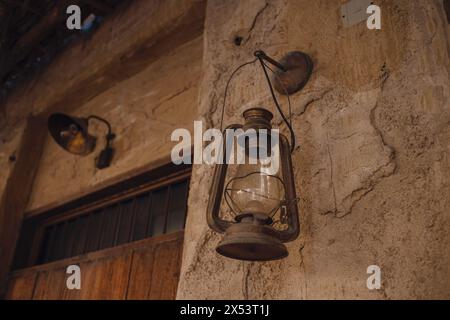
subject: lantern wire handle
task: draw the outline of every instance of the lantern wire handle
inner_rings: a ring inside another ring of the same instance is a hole
[[[223,103],[222,107],[221,114],[220,131],[222,132],[223,123],[225,106],[226,102],[227,94],[229,85],[231,81],[234,76],[239,70],[245,66],[255,63],[258,59],[259,58],[255,58],[254,60],[246,62],[237,67],[231,74],[228,80],[227,81],[224,94]]]
[[[270,70],[275,76],[279,78],[277,74],[265,63],[263,58],[272,63],[283,71],[287,71],[280,64],[266,55],[261,51],[259,50],[255,52],[256,59],[252,60],[244,63],[238,66],[231,74],[226,84],[224,95],[222,108],[221,112],[220,129],[222,132],[224,116],[224,113],[229,85],[232,79],[239,70],[245,66],[252,64],[259,60],[260,62],[266,78],[272,98],[277,109],[290,132],[291,140],[290,152],[292,153],[294,151],[296,142],[295,135],[292,126],[292,119],[291,104],[289,96],[285,87],[281,80],[279,81],[284,90],[288,100],[289,112],[289,122],[282,110],[279,104],[273,89],[273,87],[268,74],[266,68]]]
[[[289,95],[285,86],[281,80],[278,74],[264,62],[265,67],[270,70],[273,74],[278,80],[284,92],[287,97],[289,114],[289,122],[292,128],[292,112],[291,108],[290,93]]]
[[[257,53],[259,52],[255,52],[255,54],[260,62],[264,72],[269,88],[272,98],[277,109],[290,132],[291,140],[290,152],[292,153],[294,151],[296,142],[295,135],[290,121],[288,121],[281,108],[279,104],[273,89],[273,87],[266,69],[267,65],[264,63],[263,58]],[[289,110],[290,108],[290,98],[289,100],[288,98],[289,106]],[[287,94],[287,89],[283,87]],[[290,113],[290,119],[292,119],[292,115]],[[270,68],[269,69],[273,72]],[[282,84],[281,80],[280,83]],[[288,97],[289,98],[289,94]]]

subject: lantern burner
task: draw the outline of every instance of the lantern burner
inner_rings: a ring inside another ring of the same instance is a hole
[[[281,259],[289,255],[286,247],[277,237],[277,232],[270,226],[273,222],[271,218],[265,215],[251,214],[241,214],[235,217],[236,223],[231,225],[226,231],[223,239],[215,249],[218,253],[229,258],[250,261],[265,261]]]

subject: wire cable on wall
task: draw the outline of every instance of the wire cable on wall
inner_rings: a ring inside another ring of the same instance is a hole
[[[289,121],[286,117],[275,95],[271,81],[267,71],[267,69],[273,73],[277,78],[278,76],[275,71],[268,66],[262,59],[261,57],[257,57],[256,59],[246,62],[238,66],[231,74],[226,84],[224,95],[222,108],[221,112],[220,129],[222,132],[223,128],[224,112],[226,104],[227,95],[230,83],[233,78],[239,70],[246,66],[254,63],[259,60],[269,87],[270,93],[276,107],[279,113],[289,130],[290,131],[291,141],[290,148],[291,146],[291,153],[294,151],[296,142],[295,135],[292,126],[292,117],[291,104],[289,96],[285,87],[281,81],[280,82],[287,97],[288,101],[289,117]]]

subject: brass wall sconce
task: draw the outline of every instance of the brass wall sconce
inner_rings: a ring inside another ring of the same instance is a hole
[[[284,243],[295,240],[299,235],[300,227],[294,178],[291,156],[295,143],[295,137],[291,123],[284,115],[276,98],[272,84],[266,69],[271,70],[274,74],[275,89],[288,96],[300,90],[307,82],[311,74],[313,66],[310,57],[301,52],[291,52],[278,62],[267,56],[264,52],[259,50],[255,52],[255,60],[239,66],[232,74],[226,86],[222,114],[222,122],[228,84],[235,73],[242,67],[256,61],[260,62],[267,80],[275,105],[291,133],[291,144],[283,134],[279,133],[279,157],[278,161],[281,167],[277,174],[267,174],[266,164],[259,159],[255,165],[248,162],[250,143],[245,143],[245,163],[237,165],[235,172],[230,179],[226,182],[228,166],[225,160],[216,164],[213,179],[207,211],[207,220],[209,227],[217,232],[226,234],[215,250],[220,254],[233,259],[253,261],[263,261],[280,259],[289,255]],[[257,133],[261,129],[265,129],[270,133],[272,113],[264,108],[252,108],[244,111],[243,116],[245,120],[244,124],[231,124],[225,129],[254,129]],[[233,215],[233,220],[222,218],[220,214],[222,199],[227,203]],[[278,71],[273,71],[265,62],[277,67]],[[222,138],[226,141],[226,130],[222,130]],[[274,223],[279,223],[284,227],[276,228]],[[258,143],[257,148],[262,148]]]
[[[64,149],[73,154],[84,156],[91,153],[94,149],[96,144],[96,137],[89,134],[88,129],[89,120],[94,119],[100,121],[106,125],[108,129],[108,132],[106,136],[106,144],[104,148],[96,159],[95,164],[98,169],[109,167],[114,153],[114,150],[111,145],[112,141],[115,137],[115,135],[112,131],[110,123],[106,120],[93,114],[85,118],[69,116],[61,113],[53,113],[48,119],[48,128],[51,135],[55,142]]]

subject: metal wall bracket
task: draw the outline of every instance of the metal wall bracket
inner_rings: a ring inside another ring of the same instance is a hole
[[[310,57],[306,53],[299,51],[293,51],[288,53],[279,61],[277,61],[268,56],[261,50],[257,50],[254,54],[260,60],[263,65],[263,70],[265,65],[264,60],[277,67],[272,78],[273,86],[280,94],[287,95],[293,94],[300,90],[305,86],[311,75],[313,68],[313,63]]]

